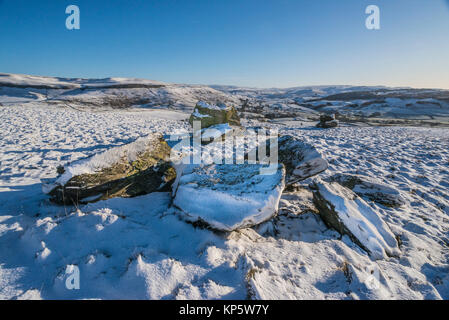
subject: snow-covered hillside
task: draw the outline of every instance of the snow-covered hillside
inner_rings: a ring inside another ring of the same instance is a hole
[[[171,84],[151,80],[119,78],[95,79],[76,79],[32,76],[0,73],[0,104],[33,101],[44,101],[50,104],[59,105],[64,104],[77,109],[90,109],[97,110],[139,108],[156,108],[177,110],[191,112],[197,101],[202,100],[214,103],[220,102],[234,106],[248,118],[260,119],[267,121],[280,118],[295,118],[316,121],[318,113],[338,113],[346,122],[360,122],[378,124],[395,124],[395,120],[405,120],[401,124],[449,125],[449,91],[445,90],[354,86],[314,86],[279,89],[275,88],[263,89],[228,86],[218,86]]]
[[[298,116],[273,121],[241,119],[244,126],[275,128],[282,134],[297,137],[314,146],[328,161],[330,168],[319,177],[310,178],[283,192],[277,216],[259,226],[226,233],[217,232],[186,222],[179,210],[172,206],[170,193],[154,193],[134,198],[116,198],[76,207],[54,205],[42,191],[41,179],[56,177],[57,167],[133,141],[154,132],[168,134],[190,128],[187,120],[197,98],[212,102],[222,99],[242,105],[252,89],[211,88],[204,86],[187,86],[118,79],[99,81],[0,75],[0,299],[68,299],[89,298],[114,299],[449,299],[449,128],[355,126],[344,124],[338,128],[326,130],[314,128],[317,123]],[[397,207],[375,201],[377,195],[362,189],[352,189],[380,216],[399,243],[400,253],[376,261],[349,237],[327,227],[312,201],[313,183],[335,180],[338,174],[359,175],[377,183],[400,201]],[[125,95],[127,100],[150,99],[139,107],[111,108],[102,104],[107,98]],[[67,290],[64,279],[67,266],[79,266],[81,281],[79,290]],[[347,87],[320,88],[316,99],[342,93]],[[270,105],[270,99],[294,99],[265,96],[255,89],[253,99]],[[292,104],[311,116],[322,110],[299,106],[297,101]],[[127,84],[127,88],[104,88],[112,83]],[[96,83],[100,88],[82,88]],[[130,88],[140,83],[147,87]]]
[[[96,79],[70,79],[8,74],[0,74],[0,103],[4,104],[28,101],[44,101],[50,104],[65,104],[74,108],[95,109],[96,111],[106,109],[119,109],[136,107],[145,108],[158,108],[182,110],[189,110],[200,100],[215,102],[222,102],[232,105],[239,104],[239,99],[203,85],[192,85],[170,84],[157,81],[138,79],[118,78]]]

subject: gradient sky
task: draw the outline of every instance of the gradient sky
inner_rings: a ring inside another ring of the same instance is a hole
[[[349,84],[449,88],[449,0],[217,0],[13,0],[0,0],[0,72],[85,78],[108,77],[135,77],[180,83],[225,84],[261,87],[287,87],[305,85]],[[379,5],[381,12],[381,30],[375,31],[365,29],[365,7],[370,4]],[[65,27],[65,7],[71,4],[79,5],[81,13],[81,30],[68,31]]]

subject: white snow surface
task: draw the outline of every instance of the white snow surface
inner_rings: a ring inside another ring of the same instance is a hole
[[[35,76],[29,75],[0,73],[0,85],[17,85],[25,87],[42,86],[46,86],[54,88],[79,88],[83,86],[93,87],[92,88],[105,86],[118,85],[140,84],[151,85],[166,85],[166,83],[158,81],[132,78],[120,78],[90,79],[63,78],[55,77]]]
[[[212,116],[205,114],[203,114],[199,113],[197,108],[195,108],[193,113],[192,114],[194,117],[199,118],[207,118]]]
[[[51,104],[36,98],[45,91],[33,90],[37,95],[14,100],[3,89],[0,110],[0,299],[339,299],[449,299],[449,130],[442,128],[364,127],[342,127],[329,130],[316,130],[312,123],[291,121],[263,124],[278,128],[281,134],[292,134],[315,146],[329,162],[329,169],[321,175],[326,178],[338,173],[358,174],[374,178],[401,192],[405,204],[398,208],[389,208],[366,200],[401,241],[399,257],[374,260],[347,237],[327,228],[319,217],[308,205],[308,198],[298,193],[282,195],[279,207],[279,216],[256,227],[223,234],[200,228],[185,222],[180,211],[170,206],[170,194],[156,193],[132,199],[113,199],[75,208],[52,205],[41,191],[41,178],[56,178],[56,166],[85,158],[115,146],[121,146],[156,131],[167,135],[190,125],[177,114],[161,109],[156,113],[146,109],[96,111],[76,108],[63,103]],[[80,271],[80,290],[67,290],[65,283],[67,266],[77,266]],[[244,125],[261,125],[255,121],[242,120]],[[306,188],[311,179],[300,183]]]
[[[238,105],[239,97],[232,96],[204,85],[191,85],[167,83],[151,80],[127,78],[88,79],[47,77],[0,73],[0,105],[12,105],[19,103],[42,101],[52,104],[65,105],[78,110],[88,110],[103,111],[112,109],[139,108],[168,109],[186,111],[190,114],[196,104],[200,100],[212,102],[211,107],[220,108],[220,102],[229,105]]]
[[[224,104],[210,104],[206,102],[202,101],[199,101],[197,104],[197,106],[207,109],[214,110],[225,110],[229,108]]]
[[[210,127],[201,129],[202,130],[197,130],[200,132],[194,132],[195,137],[196,136],[201,136],[202,141],[212,141],[217,138],[221,137],[229,133],[233,130],[231,126],[227,123],[223,124],[220,124],[214,125]]]

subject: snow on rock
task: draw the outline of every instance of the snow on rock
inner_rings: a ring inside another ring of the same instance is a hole
[[[198,118],[206,118],[211,117],[211,116],[207,114],[203,114],[199,113],[199,112],[196,108],[192,114],[193,117]]]
[[[87,159],[81,160],[64,168],[62,175],[52,183],[44,185],[44,191],[52,196],[53,200],[59,203],[66,203],[91,202],[116,197],[131,197],[157,191],[163,191],[163,188],[169,187],[176,174],[170,163],[170,148],[163,138],[162,134],[153,134],[129,144],[111,149]]]
[[[350,189],[361,197],[365,197],[372,201],[392,208],[399,207],[405,204],[405,201],[400,192],[395,188],[385,184],[375,178],[360,175],[339,173],[329,178],[332,180]]]
[[[230,231],[259,224],[273,217],[277,211],[280,197],[284,188],[285,169],[280,164],[274,175],[260,175],[260,169],[264,166],[247,164],[239,165],[213,165],[192,166],[190,172],[184,174],[179,180],[173,204],[182,210],[187,220],[204,222],[216,230]]]
[[[224,124],[228,123],[232,125],[240,125],[240,119],[235,108],[231,106],[226,106],[225,104],[221,103],[214,105],[209,104],[202,101],[199,101],[196,105],[192,114],[189,121],[192,126],[194,121],[198,121],[201,122],[201,128],[207,128],[211,126],[220,124]]]
[[[210,104],[209,104],[203,101],[199,101],[197,104],[197,107],[199,107],[203,109],[218,110],[223,110],[230,109],[225,104],[221,103],[217,104],[218,105]]]
[[[202,141],[205,142],[209,142],[221,137],[233,131],[233,128],[227,123],[223,124],[221,124],[210,126],[212,127],[205,128],[198,132],[193,133],[196,136],[200,136]]]
[[[326,170],[328,166],[327,162],[317,150],[311,145],[302,141],[298,138],[287,135],[285,136],[281,136],[278,141],[278,145],[279,161],[285,165],[286,169],[286,184],[289,185],[301,181],[318,174]]]
[[[335,182],[327,183],[319,181],[315,183],[316,191],[314,194],[314,201],[324,221],[330,226],[334,228],[340,233],[349,235],[353,241],[369,253],[374,260],[383,259],[389,256],[399,256],[400,252],[396,238],[388,226],[382,219],[378,213],[363,200],[350,190]]]

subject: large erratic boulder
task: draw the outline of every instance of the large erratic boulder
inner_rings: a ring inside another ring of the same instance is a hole
[[[216,230],[229,231],[253,226],[269,220],[277,213],[279,201],[284,187],[285,171],[283,165],[278,165],[278,169],[273,175],[260,175],[262,165],[254,164],[229,165],[223,164],[212,164],[210,165],[190,165],[184,166],[182,172],[178,172],[177,182],[173,186],[175,195],[173,204],[182,211],[186,220],[203,223]]]
[[[387,258],[389,256],[399,256],[400,252],[395,236],[376,210],[370,206],[362,199],[349,189],[336,182],[327,183],[319,181],[314,184],[314,202],[323,220],[329,227],[333,228],[343,235],[344,234],[348,235],[356,244],[369,253],[370,257],[375,260]]]
[[[81,160],[59,170],[61,174],[58,178],[43,186],[43,191],[49,194],[54,202],[64,204],[87,203],[117,197],[133,197],[159,191],[169,191],[172,183],[176,177],[176,172],[170,161],[170,148],[161,134],[152,134],[147,137],[141,138],[130,144],[110,149],[87,159]]]
[[[193,126],[193,121],[201,121],[201,128],[207,128],[216,125],[228,123],[230,125],[240,125],[240,119],[236,110],[234,107],[223,105],[225,104],[220,103],[216,105],[210,104],[200,101],[195,105],[194,111],[190,117],[189,122]]]
[[[320,120],[318,124],[316,126],[319,128],[334,128],[339,126],[339,122],[336,118],[335,114],[330,115],[326,114],[320,116]]]
[[[405,200],[398,190],[382,182],[375,178],[360,175],[352,174],[339,173],[327,179],[330,181],[334,181],[351,190],[360,196],[387,207],[394,208],[398,208],[405,204]]]

